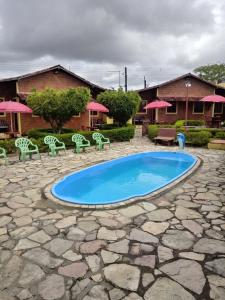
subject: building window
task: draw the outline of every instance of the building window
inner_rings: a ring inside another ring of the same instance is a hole
[[[99,112],[97,111],[91,111],[91,116],[99,117],[97,116],[99,116]]]
[[[193,114],[203,114],[204,112],[204,102],[203,102],[197,101],[199,102],[194,102],[193,105]]]
[[[215,103],[214,109],[214,113],[217,114],[222,114],[223,112],[223,103]]]
[[[139,107],[138,114],[147,114],[147,110],[143,108],[147,105],[147,100],[142,100]]]
[[[168,101],[172,106],[166,108],[166,114],[177,114],[177,102],[175,101]]]

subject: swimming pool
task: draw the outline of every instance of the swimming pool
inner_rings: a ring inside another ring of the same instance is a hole
[[[95,205],[102,205],[116,203],[137,197],[145,196],[167,185],[186,173],[195,165],[197,158],[189,154],[182,152],[145,152],[127,156],[98,164],[70,174],[60,180],[52,187],[51,191],[54,196],[64,201],[76,204]]]

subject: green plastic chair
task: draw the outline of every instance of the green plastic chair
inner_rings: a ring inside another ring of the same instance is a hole
[[[90,147],[90,141],[86,139],[83,135],[79,134],[74,134],[72,137],[72,142],[76,143],[75,144],[75,147],[74,152],[79,153],[80,153],[83,148],[83,151],[85,151],[85,148]]]
[[[56,156],[60,150],[64,150],[65,153],[66,150],[64,142],[60,142],[56,137],[52,136],[46,136],[44,139],[44,143],[49,146],[49,154],[53,156]]]
[[[19,158],[21,161],[25,161],[26,160],[26,156],[29,156],[30,160],[31,159],[33,154],[37,154],[40,159],[40,157],[39,150],[37,145],[33,144],[29,139],[25,138],[18,138],[17,140],[16,138],[15,145],[18,149],[19,147]]]
[[[2,157],[5,161],[5,164],[8,164],[8,159],[6,154],[6,150],[4,148],[0,147],[0,160]]]
[[[110,148],[110,142],[109,138],[104,137],[101,133],[97,132],[96,132],[92,134],[93,141],[94,139],[96,143],[96,147],[98,150],[102,150],[104,149],[104,145],[108,144]]]

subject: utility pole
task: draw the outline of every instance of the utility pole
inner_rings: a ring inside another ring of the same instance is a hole
[[[125,74],[124,72],[125,76],[125,83],[124,88],[125,86],[125,92],[127,92],[127,67],[125,67]]]
[[[144,88],[148,87],[147,86],[146,79],[144,75]]]

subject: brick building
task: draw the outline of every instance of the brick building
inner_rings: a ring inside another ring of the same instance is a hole
[[[93,100],[101,92],[106,90],[84,79],[70,71],[59,65],[57,65],[50,68],[16,77],[0,80],[0,101],[9,100],[17,101],[22,103],[26,103],[26,98],[33,89],[40,90],[47,88],[65,89],[67,88],[86,87],[90,89]],[[19,114],[13,114],[13,124],[16,131],[23,134],[28,132],[31,128],[48,128],[51,126],[41,118],[35,115],[18,113]],[[64,127],[80,129],[90,126],[90,116],[88,111],[85,112],[73,117]],[[0,122],[4,120],[9,123],[9,114],[0,113]],[[101,119],[102,115],[95,114],[92,118]]]
[[[209,125],[212,124],[215,119],[220,120],[225,120],[225,113],[224,104],[216,103],[217,104],[199,102],[203,97],[212,94],[225,95],[225,88],[217,86],[198,77],[190,73],[184,75],[169,81],[148,88],[142,89],[137,91],[143,100],[139,111],[135,118],[137,122],[141,122],[144,120],[148,120],[152,123],[156,122],[159,123],[172,124],[179,120],[185,120],[186,105],[186,101],[188,101],[188,110],[187,119],[198,120],[205,120]],[[149,110],[147,111],[143,109],[144,105],[156,99],[164,100],[171,103],[171,107],[155,110]]]

